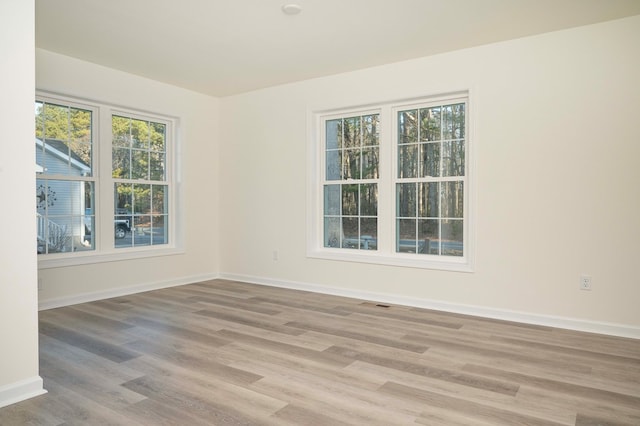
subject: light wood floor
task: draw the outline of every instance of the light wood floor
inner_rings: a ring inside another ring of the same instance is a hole
[[[40,312],[40,368],[48,394],[0,409],[0,425],[346,425],[640,425],[640,341],[499,321],[398,306],[386,307],[360,300],[218,280]]]

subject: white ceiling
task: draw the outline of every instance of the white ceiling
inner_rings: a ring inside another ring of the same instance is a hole
[[[37,47],[215,96],[225,96],[285,83],[344,72],[489,43],[640,14],[640,0],[54,0],[36,0],[36,43]],[[281,5],[295,2],[304,9],[297,17],[282,14]]]

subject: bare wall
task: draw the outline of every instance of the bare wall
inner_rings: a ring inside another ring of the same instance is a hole
[[[345,294],[376,294],[386,299],[439,303],[463,311],[483,310],[539,318],[563,318],[580,322],[621,325],[640,337],[640,287],[634,264],[640,256],[640,224],[636,218],[640,205],[640,174],[637,123],[640,112],[640,54],[636,43],[640,38],[640,16],[500,43],[262,90],[221,99],[222,134],[220,174],[225,177],[221,189],[221,233],[220,270],[223,276],[291,286],[307,286]],[[476,269],[471,274],[310,259],[306,257],[306,231],[307,115],[310,110],[352,106],[458,90],[471,89],[477,185]],[[589,292],[577,289],[581,272],[593,276],[593,290]],[[272,260],[272,250],[279,250],[279,260]]]

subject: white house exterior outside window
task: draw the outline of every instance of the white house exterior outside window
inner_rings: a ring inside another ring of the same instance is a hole
[[[316,112],[311,114],[315,129],[312,139],[309,208],[311,212],[308,240],[308,256],[319,258],[414,267],[464,271],[471,271],[473,266],[472,164],[472,151],[469,139],[469,93],[464,93],[382,104],[364,109]]]
[[[40,264],[56,266],[98,262],[120,258],[145,257],[177,249],[176,243],[174,154],[174,137],[175,119],[113,108],[108,105],[79,101],[71,98],[40,94],[35,103],[36,188],[37,242]]]

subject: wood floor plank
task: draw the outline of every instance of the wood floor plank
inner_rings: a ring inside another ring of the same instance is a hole
[[[224,280],[207,281],[40,312],[40,368],[47,394],[0,409],[0,426],[136,425],[397,425],[420,424],[434,426],[481,425],[640,425],[640,341],[402,306]]]
[[[313,426],[324,426],[328,425],[335,426],[348,426],[350,423],[346,423],[322,413],[315,411],[293,404],[288,404],[288,405],[271,416],[278,424],[286,424],[296,426],[302,425]]]
[[[579,363],[575,357],[566,358],[562,357],[549,358],[547,351],[526,351],[521,348],[489,344],[468,339],[461,336],[456,342],[444,337],[436,337],[412,334],[408,334],[404,337],[409,341],[419,342],[447,353],[451,357],[469,362],[489,362],[500,363],[504,362],[527,366],[534,368],[540,368],[560,374],[570,372],[578,374],[588,374],[592,372],[592,363],[585,361]]]
[[[130,390],[141,394],[161,404],[169,407],[180,415],[180,423],[192,416],[203,419],[207,419],[211,424],[252,425],[257,423],[250,416],[232,409],[227,405],[213,399],[206,393],[197,393],[186,384],[181,384],[165,380],[160,380],[156,377],[144,376],[126,383],[122,385]]]
[[[550,392],[575,395],[591,400],[603,401],[609,404],[631,407],[638,409],[640,406],[640,397],[633,395],[624,394],[603,389],[579,384],[570,383],[559,380],[525,374],[517,372],[508,371],[486,366],[474,365],[469,364],[462,369],[466,371],[491,377],[512,381],[519,384],[544,389]]]
[[[180,366],[170,362],[155,359],[151,360],[144,357],[140,357],[127,362],[128,366],[143,372],[145,377],[153,377],[163,382],[170,382],[177,386],[188,384],[190,391],[200,394],[207,394],[207,398],[212,398],[239,411],[253,412],[252,417],[263,416],[267,417],[287,405],[286,401],[280,400],[258,393],[251,389],[245,384],[240,385],[229,382],[214,371],[204,371],[191,369],[187,366]],[[246,401],[251,401],[251,405],[247,405]]]
[[[188,346],[175,347],[174,345],[166,345],[162,342],[139,340],[126,346],[150,357],[168,361],[178,365],[185,364],[195,369],[199,369],[213,372],[221,378],[230,382],[243,385],[249,384],[261,378],[260,376],[235,368],[217,362],[211,354],[191,350]],[[216,348],[211,348],[212,352]]]
[[[308,331],[314,331],[320,333],[344,337],[355,340],[360,340],[375,343],[379,345],[391,347],[396,349],[409,351],[419,353],[425,352],[428,348],[427,346],[403,341],[400,339],[394,339],[382,336],[373,329],[368,332],[359,332],[351,331],[347,329],[339,327],[329,327],[308,322],[288,322],[286,326]]]
[[[438,380],[447,381],[461,385],[512,396],[516,394],[519,386],[513,382],[491,379],[485,379],[481,376],[470,374],[466,374],[456,371],[423,365],[379,356],[374,354],[356,351],[352,349],[337,346],[333,346],[324,352],[340,355],[347,358],[382,366],[397,370]]]
[[[454,412],[463,412],[473,417],[481,420],[488,421],[495,425],[501,425],[510,426],[514,425],[533,426],[560,426],[563,424],[557,422],[527,415],[520,414],[516,412],[503,409],[499,409],[454,397],[442,395],[435,393],[392,382],[388,382],[380,388],[381,392],[401,398],[407,398],[419,400],[424,404],[428,406],[435,406],[448,409]],[[428,419],[429,414],[425,413],[423,417]]]
[[[317,351],[292,344],[288,344],[261,338],[227,330],[222,330],[217,334],[232,341],[241,343],[258,348],[279,353],[293,354],[305,359],[324,363],[338,367],[344,367],[353,361],[340,355],[327,353],[326,351]]]
[[[74,330],[67,328],[45,321],[39,321],[40,333],[64,342],[103,357],[111,361],[120,362],[139,356],[136,352],[128,350],[124,348]]]
[[[237,313],[225,311],[221,309],[214,310],[208,309],[203,309],[195,312],[195,314],[230,322],[237,323],[260,329],[291,335],[298,335],[304,332],[297,328],[286,325],[279,324],[277,319],[252,316],[247,313]]]

